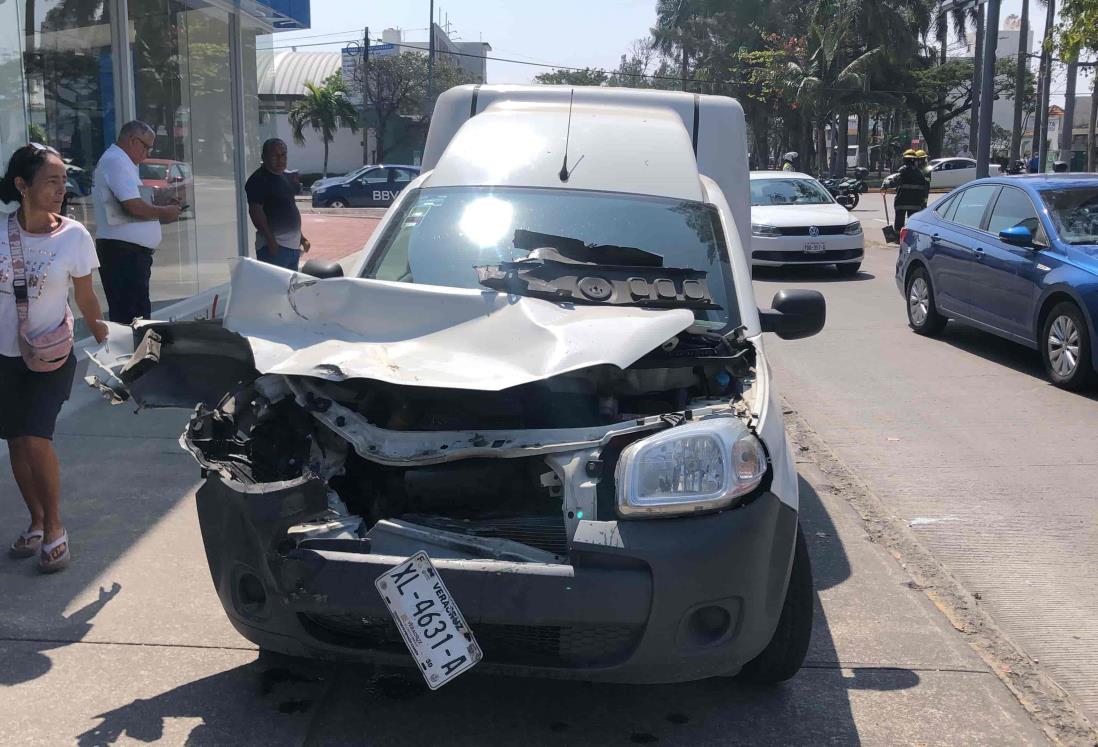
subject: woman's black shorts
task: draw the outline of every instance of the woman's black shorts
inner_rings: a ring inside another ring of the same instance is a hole
[[[76,356],[71,354],[61,368],[51,372],[32,372],[26,365],[21,357],[0,356],[0,438],[6,440],[23,436],[34,436],[52,440],[56,421],[63,403],[69,398],[76,369]]]

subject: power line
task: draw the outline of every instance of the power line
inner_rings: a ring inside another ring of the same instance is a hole
[[[597,68],[568,66],[463,52],[445,51],[441,54],[453,56],[468,57],[506,63],[559,70],[580,72]],[[620,73],[614,70],[603,70],[609,74],[619,74],[627,78],[642,78],[652,80],[660,80],[708,85],[718,85],[733,82],[728,80],[687,78],[685,80],[678,76],[671,76],[642,73]],[[302,47],[329,46],[340,44],[359,43],[359,39],[350,39],[304,44],[292,44],[270,47],[274,50]],[[425,48],[412,44],[393,42],[383,42],[386,45],[423,52]],[[909,91],[882,89],[871,89],[875,93],[909,93]],[[818,89],[828,93],[850,92],[850,89]],[[1003,55],[1000,59],[1018,56],[1018,52],[1008,55]],[[1080,67],[1094,65],[1097,63],[1087,63],[1079,62]]]
[[[580,67],[543,63],[462,52],[444,51],[440,54],[465,57],[558,70],[575,71],[582,71],[602,68]],[[684,80],[677,76],[664,76],[642,73],[620,73],[626,77],[704,84],[723,83],[727,81],[688,78]],[[323,46],[329,46],[342,43],[349,43],[356,40],[335,40],[328,42],[322,42],[298,45],[292,44],[270,47],[274,50],[302,47]],[[384,44],[402,48],[412,49],[422,52],[425,48],[412,44],[385,42]],[[603,70],[610,74],[618,72],[613,70]]]

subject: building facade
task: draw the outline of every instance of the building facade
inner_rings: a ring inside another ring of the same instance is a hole
[[[114,141],[120,124],[135,118],[149,122],[157,132],[156,146],[141,174],[151,190],[168,187],[188,204],[180,222],[164,227],[164,240],[155,256],[152,285],[154,307],[182,299],[227,281],[230,260],[249,251],[251,239],[242,185],[259,160],[259,144],[271,131],[260,122],[257,68],[260,60],[271,55],[275,31],[309,27],[309,0],[0,0],[0,155],[5,165],[12,152],[30,139],[56,147],[68,163],[71,213],[95,233],[94,214],[90,201],[92,173],[101,154]]]

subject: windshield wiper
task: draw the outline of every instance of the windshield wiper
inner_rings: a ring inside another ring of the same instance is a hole
[[[707,283],[707,273],[696,269],[663,267],[660,255],[635,248],[610,245],[590,245],[575,239],[520,230],[515,233],[515,248],[530,250],[530,256],[520,260],[475,267],[480,284],[488,288],[510,294],[585,305],[604,305],[658,308],[683,308],[701,310],[719,310],[723,308],[713,302]]]

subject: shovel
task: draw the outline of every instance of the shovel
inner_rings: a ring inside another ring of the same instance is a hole
[[[885,192],[882,192],[882,201],[883,199],[886,218],[886,226],[882,229],[885,240],[888,243],[899,243],[898,233],[894,227],[889,216],[889,211],[887,203],[887,196]]]

